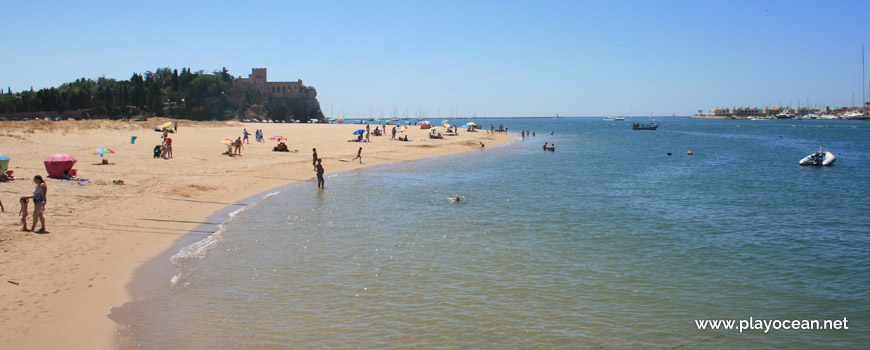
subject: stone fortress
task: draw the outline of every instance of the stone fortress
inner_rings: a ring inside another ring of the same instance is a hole
[[[279,119],[287,121],[295,119],[305,122],[309,120],[323,120],[324,117],[316,97],[317,93],[315,89],[304,85],[301,79],[294,82],[268,82],[267,77],[267,68],[253,68],[251,74],[246,78],[239,77],[234,80],[231,90],[231,95],[239,101],[243,99],[248,91],[252,90],[258,92],[264,103],[268,101],[268,111],[272,119]]]

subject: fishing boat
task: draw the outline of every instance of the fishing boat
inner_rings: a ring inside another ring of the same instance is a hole
[[[623,117],[615,117],[614,120],[617,121],[622,121],[627,120]]]
[[[833,165],[837,158],[831,153],[824,150],[825,149],[821,147],[819,151],[809,155],[800,160],[799,165],[824,166],[828,166]]]
[[[652,119],[651,115],[648,123],[644,123],[632,122],[632,130],[655,130],[658,128],[659,124],[655,123],[653,123]]]
[[[603,119],[606,121],[612,121],[616,120],[612,117],[608,116]]]

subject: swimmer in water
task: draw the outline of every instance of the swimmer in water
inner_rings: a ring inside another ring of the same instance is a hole
[[[462,201],[461,197],[458,195],[454,198],[448,198],[448,200],[452,203],[458,203]]]

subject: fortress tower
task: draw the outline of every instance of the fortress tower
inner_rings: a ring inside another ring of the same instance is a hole
[[[274,118],[285,119],[319,119],[323,117],[319,104],[316,99],[316,90],[305,86],[301,79],[294,82],[268,82],[267,77],[267,68],[253,68],[251,74],[246,78],[240,77],[234,80],[230,93],[237,102],[243,100],[247,90],[252,89],[258,92],[270,104],[270,112]]]

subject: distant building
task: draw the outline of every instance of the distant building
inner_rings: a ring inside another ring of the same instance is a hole
[[[244,96],[247,86],[259,92],[264,98],[316,98],[316,90],[306,87],[300,79],[295,82],[268,82],[267,77],[267,68],[253,68],[251,74],[246,78],[240,77],[234,80],[231,93],[236,96]]]
[[[739,108],[732,108],[732,116],[736,118],[746,118],[750,117],[759,116],[763,113],[756,107],[749,108],[751,107],[741,107]]]
[[[315,120],[324,120],[320,105],[316,98],[317,92],[313,87],[305,86],[301,79],[294,82],[268,82],[267,77],[267,68],[253,68],[251,74],[246,78],[239,77],[234,80],[230,93],[237,102],[242,101],[250,90],[256,91],[259,95],[263,102],[268,102],[269,118],[289,121],[294,119],[302,121]]]

